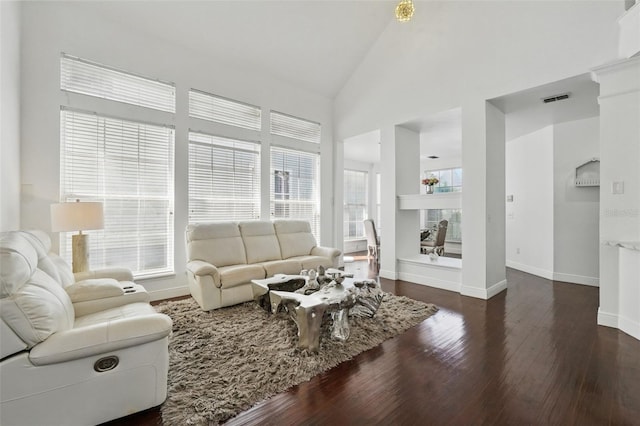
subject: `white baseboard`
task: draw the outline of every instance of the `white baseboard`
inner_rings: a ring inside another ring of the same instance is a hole
[[[507,289],[507,280],[505,279],[495,284],[494,284],[487,289],[487,299],[489,299],[493,297],[503,291]]]
[[[557,272],[553,272],[553,280],[571,283],[584,285],[596,287],[599,287],[599,277],[593,277],[583,276],[571,274],[566,274]]]
[[[640,322],[621,316],[611,313],[602,311],[599,307],[598,312],[597,321],[598,325],[610,327],[618,329],[623,332],[640,341]]]
[[[461,295],[487,300],[501,292],[507,289],[507,283],[506,279],[496,283],[485,289],[477,287],[466,286],[462,286],[460,291]]]
[[[449,281],[444,280],[431,277],[427,277],[420,275],[403,272],[400,272],[398,279],[427,286],[441,289],[460,293],[460,283]]]
[[[553,280],[553,272],[539,268],[509,260],[506,261],[506,266],[515,269],[531,274],[544,278],[551,280]]]
[[[379,276],[382,278],[394,280],[398,280],[398,274],[396,271],[382,270],[382,268],[379,272]]]
[[[601,308],[598,308],[597,323],[599,325],[615,328],[618,328],[618,315],[603,311]]]
[[[148,290],[150,295],[151,301],[155,301],[167,299],[184,296],[190,294],[188,286],[183,286],[179,287],[176,287],[152,291]]]
[[[599,287],[599,277],[591,277],[550,271],[524,264],[508,260],[506,262],[506,266],[515,269],[534,275],[551,280],[598,287]]]
[[[640,340],[640,322],[621,316],[618,317],[619,329],[628,334],[638,340]]]

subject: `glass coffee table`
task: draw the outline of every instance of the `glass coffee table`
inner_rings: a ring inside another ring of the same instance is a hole
[[[309,276],[278,274],[271,278],[251,281],[254,298],[262,307],[273,313],[280,311],[287,311],[298,327],[299,347],[312,352],[317,352],[319,348],[321,327],[325,314],[332,321],[331,328],[331,334],[333,338],[344,341],[348,339],[350,331],[348,319],[350,314],[355,315],[373,317],[382,301],[383,293],[375,280],[355,280],[351,277],[340,276],[341,271],[328,270],[326,274],[333,274],[334,279],[327,283],[321,284],[319,290],[306,294],[302,293],[309,280]]]

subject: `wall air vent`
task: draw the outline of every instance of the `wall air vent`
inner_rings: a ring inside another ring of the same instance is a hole
[[[560,94],[544,98],[541,100],[545,103],[548,103],[557,101],[564,100],[569,98],[570,93],[562,93],[564,94]]]

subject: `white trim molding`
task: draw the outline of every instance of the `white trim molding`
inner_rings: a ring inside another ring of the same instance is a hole
[[[496,283],[485,289],[476,287],[466,286],[462,286],[460,293],[461,295],[466,296],[487,300],[493,297],[499,293],[507,289],[507,281],[506,279]]]
[[[636,339],[640,340],[640,322],[638,322],[623,316],[618,316],[618,321],[619,329],[624,332],[628,334]]]
[[[384,270],[381,269],[379,272],[379,276],[382,278],[393,280],[398,280],[398,274],[396,271]]]
[[[506,266],[515,269],[531,274],[544,278],[551,280],[553,280],[553,272],[543,269],[516,262],[508,260],[506,262]]]
[[[598,310],[597,323],[599,325],[615,328],[618,328],[618,316],[612,313],[603,311],[599,306]]]
[[[432,277],[427,277],[420,275],[403,272],[399,272],[399,279],[401,280],[410,282],[431,287],[459,293],[462,285],[458,282],[449,281]]]
[[[569,274],[554,272],[553,275],[553,280],[558,281],[576,284],[591,286],[595,287],[599,287],[599,277],[592,277]]]

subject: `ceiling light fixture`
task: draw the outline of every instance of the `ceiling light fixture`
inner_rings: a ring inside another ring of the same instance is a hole
[[[395,12],[396,17],[399,22],[405,22],[409,21],[412,17],[415,9],[412,0],[401,0],[396,7]]]

